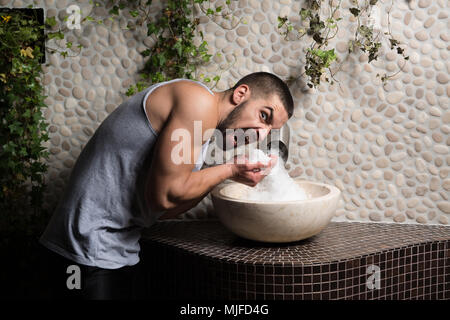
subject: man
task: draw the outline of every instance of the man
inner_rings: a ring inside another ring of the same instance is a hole
[[[275,164],[275,158],[269,164],[234,161],[200,170],[202,160],[212,134],[203,137],[196,144],[194,135],[195,123],[201,123],[201,131],[205,133],[217,128],[229,142],[230,136],[225,134],[226,129],[253,129],[261,141],[271,129],[280,129],[293,113],[293,100],[287,85],[272,73],[258,72],[245,76],[231,89],[221,92],[214,92],[200,82],[184,79],[177,79],[153,85],[124,102],[104,120],[81,153],[73,169],[65,192],[39,242],[58,255],[52,257],[58,276],[56,285],[67,292],[66,286],[76,287],[75,274],[67,274],[68,265],[80,266],[81,273],[81,290],[73,289],[70,293],[79,292],[86,298],[103,299],[131,297],[134,269],[139,261],[139,240],[142,228],[148,227],[160,218],[172,218],[193,207],[215,186],[228,178],[252,186],[256,185]],[[177,143],[173,138],[173,133],[180,129],[192,136],[182,153],[189,156],[190,161],[175,161]]]

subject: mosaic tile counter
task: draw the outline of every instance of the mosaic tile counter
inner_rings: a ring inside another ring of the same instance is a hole
[[[145,231],[141,240],[143,265],[146,270],[147,292],[150,299],[188,299],[253,300],[342,299],[450,299],[450,228],[441,226],[403,225],[381,223],[333,222],[319,234],[308,239],[292,243],[280,244],[259,243],[237,237],[222,226],[219,221],[160,221]]]

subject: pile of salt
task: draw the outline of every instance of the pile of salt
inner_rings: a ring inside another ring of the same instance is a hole
[[[305,200],[309,198],[303,188],[300,187],[289,175],[285,168],[282,160],[278,157],[276,165],[271,170],[269,174],[254,187],[250,189],[246,196],[246,199],[257,201],[286,201]],[[248,158],[250,163],[262,162],[263,163],[268,163],[272,159],[261,150],[255,148],[250,150]]]

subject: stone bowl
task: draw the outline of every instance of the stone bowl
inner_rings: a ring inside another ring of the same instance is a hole
[[[297,241],[316,235],[326,227],[334,215],[337,207],[341,192],[337,187],[322,183],[296,179],[296,183],[303,188],[308,196],[308,200],[290,201],[262,201],[246,200],[245,194],[251,187],[235,182],[224,183],[217,186],[210,192],[216,215],[225,227],[238,236],[255,241],[277,243],[281,243]]]

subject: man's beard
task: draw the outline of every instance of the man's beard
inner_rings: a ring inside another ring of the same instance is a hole
[[[237,121],[245,107],[248,101],[248,99],[237,106],[229,113],[225,119],[221,121],[217,127],[222,136],[218,139],[222,141],[222,146],[220,142],[217,143],[224,150],[231,149],[237,146],[229,140],[227,145],[227,138],[226,132],[228,128],[229,130],[227,131],[239,129],[244,129],[242,128],[235,128],[235,122]],[[235,135],[234,138],[236,144],[237,138]],[[230,136],[229,139],[233,139]],[[248,141],[246,139],[246,144]]]
[[[217,129],[221,131],[223,135],[224,134],[226,129],[231,129],[233,125],[239,117],[248,101],[249,100],[246,100],[238,105],[228,114],[226,118],[221,121],[217,127]]]

